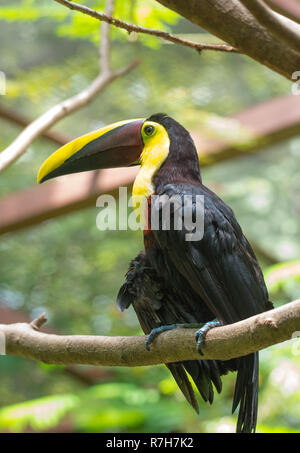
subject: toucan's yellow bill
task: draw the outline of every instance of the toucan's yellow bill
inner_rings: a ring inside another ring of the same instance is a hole
[[[37,182],[41,183],[49,179],[59,176],[67,174],[99,169],[127,166],[137,163],[143,149],[143,143],[141,131],[145,119],[135,119],[118,122],[105,127],[80,137],[63,146],[51,155],[42,165],[38,173]]]

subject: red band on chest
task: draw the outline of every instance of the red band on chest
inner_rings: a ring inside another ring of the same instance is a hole
[[[147,204],[145,216],[146,222],[144,230],[144,235],[146,235],[150,233],[151,231],[151,196],[147,198]]]

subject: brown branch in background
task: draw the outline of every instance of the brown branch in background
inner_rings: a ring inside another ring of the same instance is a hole
[[[258,242],[254,241],[248,233],[246,233],[246,237],[247,237],[254,251],[258,256],[260,258],[268,265],[272,265],[277,263],[280,262],[280,258],[275,255],[268,250],[262,247]]]
[[[263,0],[239,0],[251,13],[259,23],[263,26],[275,37],[297,52],[299,52],[300,48],[300,28],[298,24],[283,16],[275,12],[266,5]]]
[[[54,364],[84,364],[110,366],[138,366],[151,365],[197,359],[206,359],[227,360],[237,357],[243,356],[290,339],[300,335],[300,299],[275,309],[252,317],[233,324],[212,329],[208,332],[203,349],[203,356],[199,356],[196,346],[195,335],[197,329],[179,328],[161,334],[155,340],[149,352],[145,349],[145,336],[127,337],[81,336],[61,336],[48,334],[37,331],[29,324],[22,323],[7,325],[0,325],[0,339],[5,342],[7,354],[19,356]]]
[[[0,104],[0,118],[8,121],[15,124],[23,127],[27,127],[31,122],[29,119],[15,111],[7,108]],[[40,135],[51,142],[61,146],[70,141],[72,138],[58,132],[50,131],[46,131]]]
[[[250,242],[254,250],[265,262],[269,264],[273,264],[278,263],[279,259],[274,256],[268,251],[263,248],[256,242],[250,237]],[[18,114],[15,112],[10,110],[8,111],[0,105],[0,117],[17,124],[20,124],[24,126],[28,125],[31,122],[23,116],[20,118],[23,123],[18,123]],[[57,144],[63,145],[70,141],[71,141],[71,137],[67,138],[58,133],[56,137],[56,132],[46,132],[42,136]],[[1,224],[0,226],[0,235],[1,233]],[[246,236],[249,237],[249,235]]]
[[[296,278],[300,275],[300,261],[292,261],[292,262],[281,265],[278,262],[279,266],[275,266],[272,270],[268,272],[267,276],[265,276],[265,279],[268,287],[274,285],[281,280],[286,280],[293,277]]]
[[[103,69],[87,88],[86,88],[79,93],[59,103],[50,109],[26,127],[19,135],[0,155],[0,173],[8,167],[24,153],[33,141],[61,119],[82,108],[94,100],[98,94],[102,92],[106,87],[116,79],[128,73],[138,65],[138,61],[133,62],[124,68],[118,71],[112,71],[109,66],[109,53],[106,48],[109,44],[109,39],[107,38],[102,41],[102,49],[101,53],[102,61],[100,62]],[[112,3],[109,0],[108,4]]]
[[[106,14],[76,3],[68,0],[53,0],[67,7],[72,10],[75,10],[92,17],[98,20],[106,22],[117,27],[125,30],[129,33],[135,32],[136,33],[145,34],[158,37],[165,40],[191,48],[198,51],[209,50],[228,52],[238,52],[233,46],[213,44],[202,44],[187,40],[180,37],[161,30],[153,29],[139,26],[134,24],[130,24],[126,22]]]
[[[10,232],[15,232],[21,229],[30,227],[46,220],[95,205],[97,197],[102,193],[110,193],[116,196],[118,187],[131,185],[138,171],[138,167],[102,170],[97,179],[94,172],[84,172],[55,179],[42,186],[36,186],[7,195],[0,200],[0,235]],[[199,157],[202,168],[220,163],[230,159],[253,155],[258,152],[275,150],[270,145],[281,142],[300,134],[300,96],[288,95],[260,103],[244,110],[226,119],[233,120],[242,130],[250,131],[253,139],[246,143],[243,135],[232,143],[230,139],[221,140],[213,136],[209,137],[201,133],[202,128],[190,131],[199,152]],[[221,192],[219,185],[215,185],[214,192]],[[200,116],[199,123],[202,121]]]

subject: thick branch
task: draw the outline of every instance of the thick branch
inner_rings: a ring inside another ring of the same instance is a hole
[[[300,26],[289,19],[278,14],[273,11],[261,0],[239,0],[251,13],[256,19],[259,23],[271,32],[271,34],[297,52],[299,52],[300,46]]]
[[[285,45],[277,39],[258,23],[248,10],[236,0],[185,0],[184,2],[180,0],[155,0],[169,8],[223,40],[257,61],[292,80],[292,74],[300,68],[300,51],[296,52]]]
[[[236,50],[233,46],[212,44],[200,44],[180,37],[161,30],[154,29],[143,27],[133,24],[128,23],[104,13],[97,11],[80,4],[67,0],[53,0],[69,8],[90,16],[98,20],[106,22],[117,27],[125,30],[130,33],[134,32],[144,34],[155,36],[173,43],[182,45],[199,51],[206,50],[210,50],[228,52],[236,52]]]
[[[34,323],[35,329],[29,324],[22,323],[7,325],[0,325],[1,350],[3,350],[4,338],[6,345],[6,353],[48,363],[59,364],[83,364],[113,366],[130,366],[153,365],[193,359],[209,359],[226,360],[248,354],[295,337],[300,334],[300,299],[276,309],[258,315],[228,326],[216,328],[208,332],[203,349],[204,355],[200,357],[196,349],[195,329],[178,329],[161,334],[154,342],[149,353],[145,348],[145,336],[129,337],[76,336],[61,336],[42,333],[36,330],[41,320]]]

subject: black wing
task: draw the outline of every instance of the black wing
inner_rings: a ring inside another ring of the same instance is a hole
[[[173,223],[174,211],[171,210],[171,228],[167,230],[160,229],[152,231],[157,243],[164,256],[165,267],[158,272],[164,272],[164,278],[168,281],[172,280],[173,285],[176,290],[177,279],[174,279],[174,268],[189,284],[214,315],[221,321],[226,324],[235,322],[272,308],[272,304],[268,300],[268,294],[260,268],[250,245],[244,235],[231,209],[219,198],[203,185],[196,186],[183,184],[165,186],[164,192],[158,195],[166,195],[170,198],[175,195],[180,196],[183,200],[186,195],[193,197],[192,207],[194,219],[202,217],[195,211],[202,205],[196,204],[196,195],[204,196],[204,234],[202,240],[192,241],[187,241],[186,236],[189,232],[184,226],[179,231],[172,227]],[[155,266],[157,264],[151,260],[151,264]],[[159,210],[160,205],[156,204]]]

